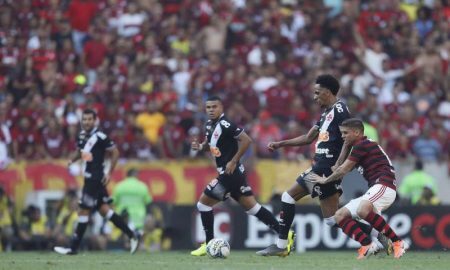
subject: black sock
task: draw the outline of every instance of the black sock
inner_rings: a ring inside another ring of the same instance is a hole
[[[77,251],[80,245],[80,244],[85,232],[88,225],[88,222],[79,222],[77,225],[74,235],[72,237],[70,247],[72,250],[73,251]]]
[[[135,235],[133,232],[123,220],[120,216],[115,213],[113,213],[113,214],[110,219],[110,220],[113,224],[124,232],[130,239],[135,237]]]
[[[366,223],[363,223],[359,221],[356,221],[358,224],[361,230],[366,234],[370,236],[372,231],[372,226]]]
[[[214,238],[214,217],[212,209],[211,211],[200,211],[201,219],[203,227],[205,232],[206,238],[206,243],[207,243]]]
[[[262,208],[257,212],[255,216],[261,221],[265,224],[271,229],[278,233],[280,233],[279,223],[276,219],[273,214],[264,207],[260,207]]]
[[[279,238],[282,239],[287,239],[288,234],[294,218],[295,212],[295,204],[291,204],[283,202],[282,203],[282,208],[280,213],[279,232]]]

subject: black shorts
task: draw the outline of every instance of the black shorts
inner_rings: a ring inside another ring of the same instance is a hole
[[[97,210],[104,204],[110,204],[112,201],[105,186],[101,183],[101,179],[85,178],[84,186],[83,186],[81,198],[79,204],[80,208],[90,210]]]
[[[204,190],[205,194],[210,197],[218,200],[223,201],[227,199],[231,196],[236,201],[242,196],[253,196],[251,188],[248,184],[246,178],[245,172],[243,172],[243,166],[238,168],[231,175],[225,174],[220,174],[217,178],[212,180],[206,187]]]
[[[321,200],[325,199],[339,192],[339,197],[343,193],[341,185],[342,180],[336,181],[322,185],[320,184],[315,184],[311,183],[308,179],[311,174],[314,173],[318,175],[323,176],[323,175],[327,177],[332,174],[331,168],[310,168],[303,173],[296,179],[297,183],[310,193],[312,198],[317,197]]]

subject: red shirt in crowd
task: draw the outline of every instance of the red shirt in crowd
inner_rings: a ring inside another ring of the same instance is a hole
[[[92,19],[95,15],[97,11],[97,6],[96,1],[82,0],[73,0],[70,4],[68,10],[68,14],[72,28],[75,30],[82,32],[87,32],[89,26]]]
[[[101,66],[107,55],[108,51],[107,47],[101,42],[99,41],[94,40],[90,40],[85,43],[84,50],[84,54],[85,54],[84,58],[86,66],[91,69],[95,69]]]

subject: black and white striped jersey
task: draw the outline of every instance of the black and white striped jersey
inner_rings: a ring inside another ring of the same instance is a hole
[[[320,118],[315,125],[319,131],[319,133],[315,147],[314,165],[312,166],[323,168],[329,168],[334,165],[338,158],[343,145],[343,139],[339,127],[342,122],[350,117],[350,114],[346,104],[339,100],[334,105],[327,109],[322,113]]]
[[[208,120],[206,124],[206,139],[209,145],[211,153],[215,158],[217,168],[220,175],[224,172],[226,165],[234,156],[238,150],[238,143],[237,138],[244,130],[235,124],[230,121],[222,114],[216,121]],[[240,167],[238,163],[237,168]]]
[[[105,154],[107,149],[110,149],[115,147],[114,143],[105,133],[95,128],[88,134],[84,129],[79,134],[77,140],[77,148],[81,151],[82,157],[85,162],[85,177],[90,178],[102,178],[104,174],[104,168]],[[92,158],[85,158],[85,156],[89,156]]]

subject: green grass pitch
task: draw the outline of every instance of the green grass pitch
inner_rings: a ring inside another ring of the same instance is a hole
[[[309,252],[301,254],[293,254],[287,258],[269,257],[259,257],[252,251],[232,251],[230,257],[226,259],[211,259],[207,257],[191,257],[187,251],[174,251],[172,252],[150,253],[141,252],[133,255],[123,252],[83,252],[76,256],[64,256],[49,252],[30,252],[0,253],[0,270],[28,270],[49,269],[76,270],[105,269],[112,270],[116,269],[123,270],[143,269],[147,270],[160,269],[200,270],[223,269],[235,270],[240,269],[260,270],[267,269],[303,269],[307,270],[324,269],[362,270],[369,269],[384,270],[382,269],[409,270],[450,269],[450,252],[409,252],[399,260],[380,255],[374,256],[362,261],[356,260],[356,252],[335,252],[331,251],[315,252]]]

